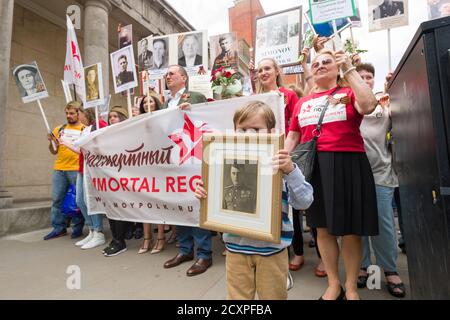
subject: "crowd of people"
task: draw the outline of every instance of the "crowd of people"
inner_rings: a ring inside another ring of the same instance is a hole
[[[397,270],[397,236],[392,203],[398,182],[393,165],[392,153],[387,138],[392,127],[388,96],[385,91],[378,96],[373,93],[375,69],[370,63],[361,63],[359,56],[324,49],[323,44],[327,39],[318,39],[310,67],[303,58],[302,66],[306,74],[301,88],[296,84],[291,89],[284,87],[282,70],[274,59],[266,58],[249,66],[257,93],[276,91],[284,95],[286,146],[273,157],[274,168],[283,172],[281,242],[276,244],[225,233],[221,236],[226,249],[227,299],[278,299],[286,299],[292,283],[291,272],[297,272],[304,264],[304,215],[312,236],[311,246],[316,248],[317,256],[316,276],[328,279],[328,287],[319,299],[328,300],[359,299],[358,289],[366,286],[373,251],[377,264],[383,269],[389,293],[396,297],[404,297],[406,292]],[[88,235],[74,244],[82,249],[92,249],[106,244],[102,215],[89,215],[84,198],[83,163],[83,152],[74,147],[74,141],[84,135],[108,125],[104,120],[96,127],[94,114],[77,102],[69,102],[65,108],[67,123],[57,127],[48,138],[51,143],[48,150],[56,156],[52,183],[53,187],[51,217],[53,230],[43,238],[47,240],[67,235],[67,220],[61,212],[61,204],[69,184],[77,184],[77,203],[83,215],[71,219],[73,240],[81,237],[84,224],[89,228]],[[179,253],[164,263],[163,268],[172,268],[188,261],[195,261],[186,271],[186,276],[195,276],[206,272],[212,265],[212,239],[214,232],[196,227],[157,225],[154,230],[150,224],[139,224],[109,219],[112,239],[102,252],[109,258],[127,250],[126,239],[143,237],[143,242],[137,254],[159,254],[167,244],[176,243]],[[188,74],[181,64],[168,67],[165,78],[171,96],[163,104],[155,93],[143,97],[138,108],[133,109],[133,116],[169,108],[189,108],[191,104],[206,102],[205,95],[187,90]],[[241,106],[234,115],[234,127],[237,132],[272,132],[276,125],[275,116],[268,105],[256,100]],[[311,178],[307,181],[301,170],[292,160],[290,154],[299,144],[309,141],[318,134],[317,153]],[[127,109],[115,105],[109,112],[109,125],[114,125],[129,118]],[[200,181],[194,194],[201,200],[209,196]],[[344,259],[345,281],[341,281],[339,273],[339,255]],[[303,49],[302,54],[309,56],[310,49]],[[324,124],[318,127],[319,117]],[[156,231],[156,242],[152,237]]]

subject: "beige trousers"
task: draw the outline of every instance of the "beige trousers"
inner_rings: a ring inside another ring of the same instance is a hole
[[[255,299],[255,293],[257,293],[260,300],[287,300],[288,255],[287,248],[281,252],[272,256],[250,255],[228,252],[226,256],[227,297],[228,300],[251,300]]]

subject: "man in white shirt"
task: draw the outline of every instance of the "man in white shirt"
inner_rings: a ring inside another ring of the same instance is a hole
[[[165,76],[167,86],[170,91],[170,95],[167,101],[164,103],[163,108],[169,108],[171,109],[179,107],[183,104],[193,104],[205,102],[207,101],[205,96],[201,93],[189,91],[186,88],[186,84],[188,80],[188,76],[186,70],[182,67],[178,65],[169,66],[168,70]]]

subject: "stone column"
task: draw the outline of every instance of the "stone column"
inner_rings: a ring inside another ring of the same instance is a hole
[[[109,40],[108,17],[109,14],[112,9],[112,6],[108,0],[89,0],[85,3],[84,26],[84,66],[88,66],[97,63],[102,63],[103,82],[105,97],[109,95],[109,63],[110,59],[109,52]]]
[[[13,198],[5,189],[4,160],[4,156],[6,133],[6,126],[5,119],[9,86],[8,86],[10,74],[10,64],[11,46],[12,38],[13,18],[14,0],[2,0],[0,3],[0,78],[1,85],[0,86],[0,209],[12,206]]]

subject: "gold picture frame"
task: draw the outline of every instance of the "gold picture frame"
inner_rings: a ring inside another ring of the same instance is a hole
[[[201,199],[200,218],[200,227],[206,229],[234,234],[252,239],[265,241],[273,243],[280,243],[281,223],[282,174],[279,169],[276,173],[272,168],[272,158],[278,151],[284,147],[284,134],[238,134],[206,133],[203,137],[203,151],[202,174],[204,186],[208,193],[207,199]]]

